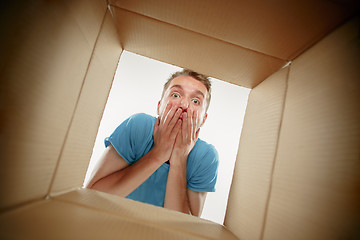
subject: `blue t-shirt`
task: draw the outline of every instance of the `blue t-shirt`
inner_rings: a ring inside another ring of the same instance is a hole
[[[111,143],[115,149],[125,161],[131,165],[141,158],[152,149],[154,145],[153,132],[156,118],[152,116],[143,113],[139,113],[132,116],[119,125],[111,135],[111,136],[105,139],[105,145],[107,147]],[[198,139],[188,156],[187,163],[187,188],[199,192],[214,192],[217,178],[218,160],[218,154],[215,148],[211,145],[200,139]],[[163,206],[164,202],[168,173],[170,164],[164,163],[140,186],[127,196],[127,198],[159,206]]]

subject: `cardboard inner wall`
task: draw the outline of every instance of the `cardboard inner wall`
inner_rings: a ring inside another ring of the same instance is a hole
[[[1,105],[1,143],[2,165],[0,169],[0,236],[8,238],[49,239],[53,236],[59,237],[115,238],[150,239],[235,239],[234,233],[239,239],[345,239],[350,235],[359,214],[359,145],[360,141],[359,124],[359,69],[357,65],[359,53],[358,18],[341,27],[292,62],[291,67],[280,69],[286,60],[270,56],[216,37],[217,29],[206,32],[196,32],[196,26],[186,26],[179,22],[165,23],[163,19],[142,15],[132,8],[115,6],[111,7],[117,27],[112,23],[105,1],[80,1],[40,1],[35,3],[13,3],[11,21],[6,29],[5,50],[1,57],[1,101],[6,104]],[[254,87],[250,95],[225,222],[226,227],[194,217],[87,189],[73,190],[81,187],[104,106],[121,51],[120,43],[128,50],[185,67],[189,67],[240,85]],[[330,23],[312,37],[324,34],[337,23]],[[305,48],[294,48],[278,54],[294,53]],[[174,42],[171,49],[166,47],[169,42]],[[225,54],[219,54],[223,47]]]
[[[274,1],[259,1],[229,0],[225,1],[189,0],[157,0],[157,2],[140,0],[136,1],[130,0],[109,0],[110,6],[115,6],[114,11],[118,9],[151,18],[159,22],[167,23],[173,26],[203,35],[237,47],[241,46],[243,49],[286,61],[291,60],[314,43],[322,38],[352,12],[355,8],[356,1],[348,0],[326,1],[328,0],[316,1],[309,0],[297,1],[278,0]],[[195,49],[199,46],[190,44],[188,47]],[[217,78],[229,81],[229,78]],[[240,67],[243,62],[238,62]],[[224,64],[221,69],[227,66]]]
[[[285,100],[287,85],[287,81],[289,68],[284,68],[270,77],[251,91],[249,96],[239,148],[230,192],[225,220],[224,224],[236,234],[241,239],[260,239],[270,187],[272,171],[278,142]]]
[[[3,107],[1,112],[2,150],[2,165],[0,169],[1,183],[1,191],[0,210],[22,203],[45,197],[50,189],[50,185],[53,180],[57,165],[62,155],[72,121],[77,119],[75,112],[84,111],[79,98],[85,94],[80,91],[87,88],[90,83],[83,84],[85,80],[91,79],[93,68],[110,71],[108,78],[97,79],[104,82],[103,87],[108,89],[111,82],[117,62],[113,59],[110,67],[102,68],[98,63],[93,67],[88,68],[91,60],[99,62],[98,56],[92,58],[93,52],[107,8],[106,3],[102,1],[94,1],[90,4],[86,1],[78,1],[73,4],[67,1],[58,2],[39,2],[39,4],[30,3],[14,7],[19,10],[13,12],[13,22],[7,26],[12,33],[8,42],[8,55],[2,57],[4,64],[1,73],[1,88],[7,90],[2,92]],[[88,157],[91,152],[89,141],[95,138],[97,126],[102,110],[100,106],[85,123],[94,122],[92,134],[85,139],[86,154],[82,156],[78,153],[85,150],[77,150],[77,161],[83,169],[77,169],[85,175]],[[79,174],[77,181],[71,184],[81,186],[79,178],[84,178]],[[106,89],[102,101],[97,104],[104,105],[106,96]],[[84,128],[76,130],[83,133]],[[90,70],[90,75],[86,78]],[[75,166],[71,164],[70,168]]]
[[[360,122],[360,71],[357,63],[360,51],[359,26],[359,18],[356,18],[329,35],[294,61],[289,68],[288,87],[284,87],[286,76],[278,72],[252,90],[250,95],[243,128],[225,222],[226,226],[241,239],[349,239],[354,236],[360,219],[360,163],[359,154],[360,132],[359,126]]]
[[[355,238],[355,229],[359,235],[360,205],[360,127],[360,70],[359,66],[360,46],[359,30],[360,26],[359,17],[332,33],[294,61],[290,68],[288,88],[273,177],[271,193],[265,227],[264,239],[348,239]]]
[[[54,175],[54,181],[50,191],[53,194],[59,192],[67,191],[82,186],[92,152],[90,151],[93,147],[99,125],[115,73],[122,49],[121,49],[116,30],[113,20],[108,10],[102,22],[102,26],[96,43],[82,88],[75,112],[59,162],[58,167]]]
[[[263,54],[229,43],[164,22],[116,7],[111,7],[117,26],[121,43],[124,48],[129,51],[158,60],[176,65],[184,68],[197,69],[197,71],[219,79],[225,79],[232,83],[250,88],[254,87],[274,72],[286,64],[285,60]]]

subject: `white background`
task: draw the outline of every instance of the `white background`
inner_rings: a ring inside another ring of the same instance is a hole
[[[160,99],[164,83],[170,76],[173,72],[181,70],[181,68],[154,60],[128,52],[124,51],[121,57],[115,77],[108,100],[100,125],[85,181],[87,182],[92,169],[104,150],[104,138],[109,136],[121,122],[133,114],[141,112],[156,116],[157,103]],[[208,117],[200,132],[199,137],[209,143],[215,146],[219,154],[220,162],[218,172],[218,177],[215,193],[208,193],[203,212],[201,217],[218,223],[223,224],[226,208],[229,190],[232,178],[234,165],[236,157],[248,96],[250,89],[241,87],[215,79],[211,78],[212,86],[212,98],[208,112]]]

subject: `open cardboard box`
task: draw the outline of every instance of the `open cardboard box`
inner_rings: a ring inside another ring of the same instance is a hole
[[[0,239],[244,239],[349,239],[359,237],[360,209],[360,75],[359,4],[355,1],[189,1],[144,1],[106,0],[40,1],[3,3],[1,17],[1,121],[1,160]],[[81,188],[102,114],[120,55],[123,49],[193,70],[242,86],[251,88],[224,225],[220,225],[206,220],[99,192]]]

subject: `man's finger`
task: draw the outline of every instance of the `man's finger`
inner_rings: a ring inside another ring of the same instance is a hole
[[[182,109],[181,108],[177,108],[173,116],[171,116],[173,117],[169,116],[169,121],[170,121],[168,125],[171,130],[173,129],[179,119],[180,116],[182,112]]]
[[[190,136],[192,137],[194,136],[194,132],[195,126],[194,116],[196,112],[197,111],[191,111],[191,117],[190,121],[191,123],[189,131]]]
[[[192,110],[190,109],[188,109],[187,120],[187,132],[188,136],[190,136],[191,138],[192,134],[191,136],[192,126]]]
[[[182,116],[183,123],[182,124],[182,138],[185,139],[187,138],[188,134],[188,127],[189,129],[188,120],[188,113],[186,112],[184,112]]]
[[[194,136],[193,134],[194,138],[196,136],[196,132],[198,127],[198,111],[195,111],[194,114],[194,121],[193,132]]]
[[[154,125],[154,131],[155,133],[158,129],[160,122],[160,117],[161,116],[157,117],[157,119]]]
[[[163,125],[167,119],[167,117],[169,114],[172,108],[172,105],[170,101],[166,106],[166,107],[162,115],[163,117],[161,120],[161,124]]]
[[[170,139],[171,141],[175,141],[176,138],[178,134],[181,129],[182,121],[183,120],[179,119],[176,122],[176,123],[170,135]]]
[[[195,136],[195,142],[197,140],[199,135],[200,129],[200,128],[196,131]]]

